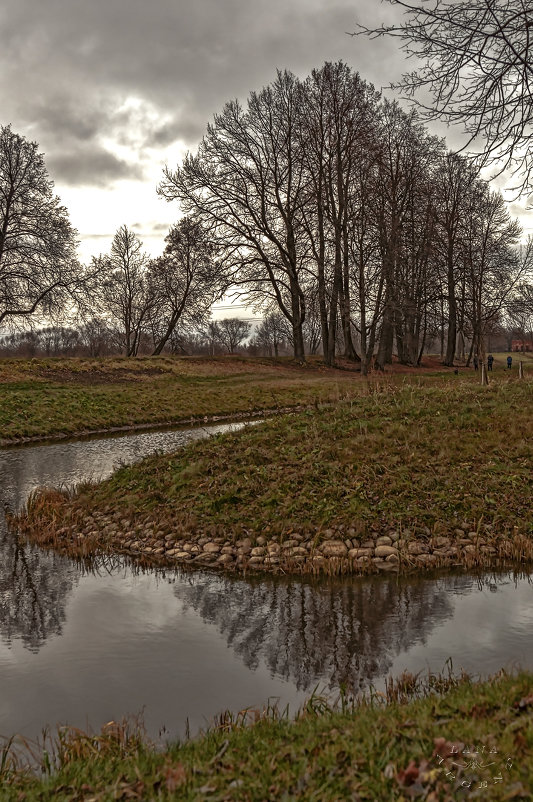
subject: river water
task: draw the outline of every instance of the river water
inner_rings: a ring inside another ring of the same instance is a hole
[[[454,668],[485,675],[504,667],[533,668],[533,590],[529,577],[508,573],[397,579],[391,576],[320,581],[279,578],[245,579],[205,572],[137,571],[119,559],[103,559],[89,572],[71,560],[18,542],[6,529],[3,519],[0,523],[0,737],[18,733],[33,739],[46,727],[67,724],[97,731],[106,721],[140,713],[151,738],[183,736],[188,725],[192,733],[208,725],[219,712],[276,703],[295,711],[314,690],[332,695],[341,684],[355,691],[373,685],[379,688],[388,674],[398,675],[403,671],[441,671],[450,658]],[[111,437],[0,449],[0,483],[2,504],[19,509],[35,486],[71,485],[88,478],[103,478],[121,463],[135,461],[152,452],[173,450],[190,440],[244,425],[229,424],[185,430],[152,431]]]

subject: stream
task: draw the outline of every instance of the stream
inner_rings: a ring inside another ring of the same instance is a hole
[[[243,578],[203,571],[139,571],[120,558],[102,558],[91,571],[66,558],[17,541],[7,530],[2,516],[0,523],[0,737],[18,733],[32,739],[41,735],[43,728],[66,724],[96,731],[105,723],[129,715],[142,717],[148,736],[155,740],[182,737],[188,729],[192,734],[209,725],[217,714],[272,704],[295,711],[314,691],[334,695],[341,684],[354,692],[372,685],[381,688],[387,675],[443,670],[450,659],[455,671],[464,670],[485,676],[502,668],[533,668],[533,589],[529,576],[514,573],[476,574],[461,573],[400,579],[389,576],[313,580],[282,577]],[[74,485],[86,479],[104,479],[120,464],[133,462],[155,452],[172,451],[191,440],[251,424],[239,423],[184,429],[150,431],[0,449],[0,490],[2,505],[19,510],[34,487]]]

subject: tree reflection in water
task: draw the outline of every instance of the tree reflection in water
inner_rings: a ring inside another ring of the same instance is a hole
[[[65,619],[66,602],[79,578],[79,570],[71,560],[20,542],[17,537],[7,532],[3,516],[0,522],[0,639],[9,646],[14,639],[20,639],[26,648],[36,653],[49,636],[61,634]]]
[[[301,691],[311,690],[318,682],[325,682],[331,688],[344,686],[354,693],[387,673],[395,657],[419,641],[423,643],[432,630],[453,615],[452,595],[472,588],[473,578],[466,576],[398,581],[390,578],[374,578],[313,582],[271,578],[244,581],[228,577],[201,574],[175,585],[175,593],[185,606],[193,608],[205,621],[215,625],[227,640],[228,644],[250,669],[254,669],[263,661],[272,674],[292,680]]]

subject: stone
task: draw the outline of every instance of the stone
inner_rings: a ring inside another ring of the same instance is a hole
[[[319,549],[324,556],[329,557],[342,557],[347,555],[348,551],[347,547],[342,541],[336,540],[327,540],[320,545]]]
[[[236,542],[237,547],[251,547],[252,540],[251,542],[251,540],[248,536],[247,538],[241,539]]]
[[[356,559],[365,558],[369,558],[373,556],[374,550],[373,548],[357,548],[349,551],[349,556]]]
[[[433,552],[434,555],[440,557],[445,557],[449,556],[449,548],[443,548],[439,549],[434,549]]]
[[[393,531],[389,533],[389,535],[392,541],[395,542],[399,541],[400,538],[400,534],[398,533],[399,532]]]
[[[399,558],[397,554],[390,554],[386,557],[386,561],[390,563],[399,563]]]
[[[281,549],[280,545],[277,543],[269,543],[267,547],[268,552],[270,556],[277,555],[280,553]]]
[[[218,558],[217,562],[221,564],[226,564],[234,561],[232,560],[234,559],[232,555],[227,553],[222,553]]]
[[[393,542],[391,538],[387,536],[382,536],[377,538],[376,542],[376,546],[391,546],[392,542]]]
[[[264,559],[262,556],[252,556],[248,561],[249,565],[258,565],[263,563]]]
[[[233,555],[235,554],[235,550],[233,546],[229,545],[224,545],[221,550],[221,554],[228,554]]]
[[[442,548],[450,545],[451,541],[449,537],[441,536],[433,537],[432,544],[434,548]]]
[[[423,564],[433,564],[437,562],[437,557],[436,557],[432,554],[422,554],[418,555],[418,562],[422,563]]]
[[[424,544],[415,541],[409,543],[407,547],[409,554],[416,556],[429,553],[429,547]]]
[[[262,546],[258,546],[251,549],[251,555],[252,557],[256,557],[260,556],[263,557],[266,553],[266,549]]]
[[[476,546],[471,543],[465,546],[464,547],[464,552],[468,554],[474,554],[478,551],[477,550]]]
[[[265,545],[267,541],[265,537],[261,535],[257,537],[256,540],[258,546],[263,546]]]
[[[368,539],[362,542],[361,541],[360,547],[363,548],[372,548],[372,550],[375,546],[375,541],[371,539]]]
[[[191,554],[189,552],[183,551],[178,551],[174,554],[177,558],[182,560],[187,559],[187,560],[191,558]]]
[[[303,556],[307,556],[307,551],[304,547],[298,546],[286,551],[286,555],[290,557]]]
[[[220,552],[220,546],[217,544],[212,542],[208,542],[204,544],[203,549],[204,553],[213,553],[215,554]]]
[[[289,549],[299,545],[299,540],[292,538],[289,539],[283,542],[282,547],[284,549]]]
[[[386,561],[381,561],[381,562],[377,564],[378,570],[393,571],[397,571],[399,567],[397,563],[390,562]]]
[[[377,545],[375,551],[375,556],[378,557],[385,558],[391,555],[395,555],[398,556],[398,550],[394,547],[387,545]]]

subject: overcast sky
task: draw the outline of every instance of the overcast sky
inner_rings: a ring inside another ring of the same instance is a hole
[[[168,227],[178,216],[178,207],[157,198],[156,190],[165,162],[174,168],[187,148],[194,150],[208,122],[229,98],[242,98],[273,80],[277,68],[287,68],[303,77],[326,60],[344,60],[379,89],[399,76],[406,63],[394,41],[348,37],[358,21],[373,25],[390,18],[392,8],[375,0],[154,0],[4,0],[0,9],[0,62],[1,122],[40,144],[50,174],[82,240],[80,252],[83,261],[108,249],[115,230],[123,223],[135,228],[150,253],[158,253]]]

